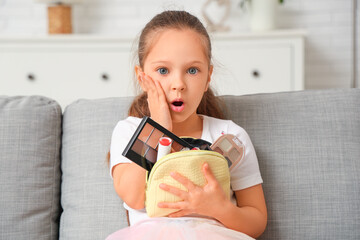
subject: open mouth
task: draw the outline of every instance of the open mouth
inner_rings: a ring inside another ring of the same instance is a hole
[[[176,112],[180,112],[184,110],[184,105],[185,105],[183,101],[181,99],[177,99],[171,103],[171,109]]]
[[[177,107],[179,107],[183,105],[183,102],[181,101],[174,101],[172,104]]]

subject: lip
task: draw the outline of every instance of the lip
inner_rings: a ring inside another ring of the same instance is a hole
[[[173,100],[170,105],[172,110],[175,112],[182,112],[184,110],[185,106],[184,100],[180,98],[177,98]],[[175,102],[182,102],[182,105],[180,106],[175,106],[173,103]]]

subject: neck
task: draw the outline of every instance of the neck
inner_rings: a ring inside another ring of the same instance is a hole
[[[201,138],[203,125],[203,121],[201,117],[196,114],[194,114],[184,121],[182,122],[173,122],[172,131],[175,135],[180,136],[178,137],[187,136],[197,138]]]

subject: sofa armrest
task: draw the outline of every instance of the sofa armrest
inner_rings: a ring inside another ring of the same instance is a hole
[[[60,106],[54,101],[47,98],[38,96],[22,97],[12,97],[0,96],[0,191],[1,195],[0,202],[0,239],[58,239],[58,223],[61,210],[60,203],[60,180],[61,176],[60,165],[61,125],[62,114]]]

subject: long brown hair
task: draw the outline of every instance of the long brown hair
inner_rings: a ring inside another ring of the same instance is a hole
[[[189,29],[194,31],[200,35],[209,64],[210,65],[212,55],[211,52],[211,43],[210,38],[205,28],[198,18],[185,11],[165,11],[155,16],[150,22],[148,22],[142,31],[139,38],[138,49],[138,64],[143,69],[145,60],[150,51],[150,50],[156,39],[157,34],[165,30],[172,29],[178,29],[180,30]],[[205,92],[201,101],[197,109],[197,113],[214,117],[224,119],[224,112],[221,110],[224,109],[224,105],[220,99],[216,97],[212,89],[210,88]],[[128,115],[141,118],[145,116],[150,116],[150,113],[147,102],[147,95],[144,91],[136,97],[129,108]]]

